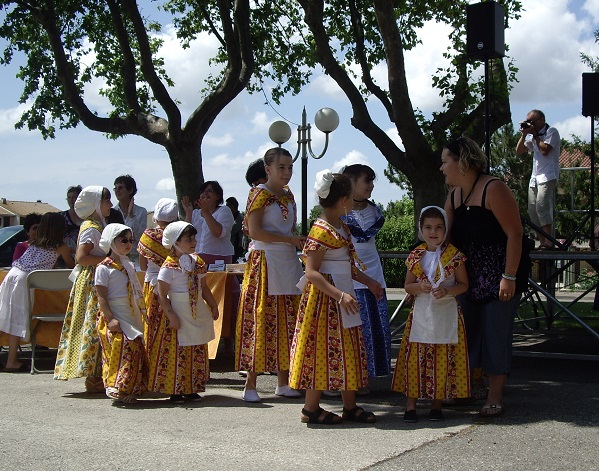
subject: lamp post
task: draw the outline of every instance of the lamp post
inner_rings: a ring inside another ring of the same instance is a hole
[[[308,155],[317,160],[322,158],[328,149],[329,138],[329,134],[335,130],[339,124],[339,117],[336,111],[330,108],[322,108],[316,114],[314,120],[314,124],[320,131],[325,133],[325,145],[323,151],[318,155],[314,154],[311,147],[311,126],[307,121],[305,106],[302,113],[302,124],[298,126],[297,130],[298,136],[297,141],[298,147],[292,162],[295,162],[301,153],[302,171],[302,179],[301,183],[302,199],[302,234],[307,235],[307,171]],[[291,128],[285,121],[275,121],[269,128],[269,138],[280,147],[291,138]]]

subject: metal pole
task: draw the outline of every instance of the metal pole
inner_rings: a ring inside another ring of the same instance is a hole
[[[485,153],[487,158],[488,166],[488,173],[491,174],[492,165],[490,149],[490,109],[489,76],[489,60],[488,56],[485,56],[484,66],[485,70]]]
[[[590,157],[591,165],[591,219],[591,237],[593,242],[590,247],[595,247],[595,251],[597,249],[595,235],[595,149],[594,122],[595,116],[591,116],[591,153]]]
[[[307,235],[307,166],[308,162],[307,145],[307,116],[305,106],[302,113],[301,138],[301,143],[300,141],[301,149],[302,175],[302,217],[301,221],[302,227],[302,235]]]

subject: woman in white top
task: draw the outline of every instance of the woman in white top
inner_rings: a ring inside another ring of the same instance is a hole
[[[147,227],[147,210],[140,206],[134,204],[134,197],[137,192],[137,188],[136,183],[133,177],[129,175],[121,175],[114,180],[114,190],[118,203],[113,207],[122,214],[124,224],[132,229],[135,240],[138,241]],[[139,255],[136,248],[137,246],[135,243],[128,257],[134,262],[136,267],[139,267]]]

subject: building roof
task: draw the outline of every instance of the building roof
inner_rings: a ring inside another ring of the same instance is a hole
[[[591,163],[590,160],[590,156],[586,155],[582,149],[578,148],[572,148],[566,149],[562,148],[560,155],[560,168],[583,167],[590,167]]]
[[[19,217],[23,217],[31,213],[44,214],[50,212],[57,212],[61,210],[47,203],[44,203],[40,201],[33,202],[17,201],[11,201],[1,197],[0,202],[0,215],[9,216],[15,215]]]

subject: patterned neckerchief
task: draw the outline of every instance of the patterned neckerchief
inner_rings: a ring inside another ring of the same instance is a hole
[[[169,250],[162,245],[162,241],[163,229],[157,227],[155,228],[146,229],[140,238],[137,249],[139,254],[152,262],[159,267],[163,264],[170,252]]]
[[[423,243],[413,249],[406,260],[406,266],[418,279],[427,280],[432,283],[438,281],[440,277],[440,271],[438,267],[433,281],[428,279],[424,269],[421,264],[423,258],[426,251],[426,243]],[[456,247],[446,242],[445,241],[441,247],[440,265],[444,268],[445,276],[450,276],[452,268],[449,263],[459,252]],[[460,253],[460,260],[465,262],[465,256]]]
[[[302,254],[304,258],[309,250],[314,250],[339,249],[347,245],[353,272],[353,267],[359,268],[360,270],[365,271],[366,267],[360,260],[357,254],[351,239],[351,234],[346,224],[341,220],[341,227],[346,231],[347,235],[346,237],[339,232],[330,224],[324,220],[319,218],[313,224],[307,237]]]
[[[203,259],[196,254],[191,254],[191,256],[195,261],[192,271],[187,272],[188,278],[188,287],[190,298],[191,309],[193,318],[196,319],[196,309],[200,284],[201,275],[207,274],[207,268]],[[162,265],[163,268],[169,268],[185,272],[181,267],[179,263],[179,257],[172,255],[168,255]]]
[[[248,197],[245,216],[242,225],[242,229],[245,234],[249,236],[248,221],[248,216],[253,211],[276,203],[279,207],[284,221],[288,220],[289,214],[289,203],[292,203],[294,221],[293,222],[292,231],[295,231],[296,225],[296,219],[297,209],[293,194],[287,186],[284,187],[285,193],[279,197],[265,188],[260,186],[251,188]]]
[[[370,201],[367,200],[368,206],[366,207],[374,209],[376,216],[376,220],[371,226],[365,229],[362,228],[358,220],[358,215],[360,210],[352,210],[345,219],[345,221],[350,230],[352,235],[356,240],[358,242],[366,242],[376,235],[380,230],[384,224],[385,218],[380,208]]]

